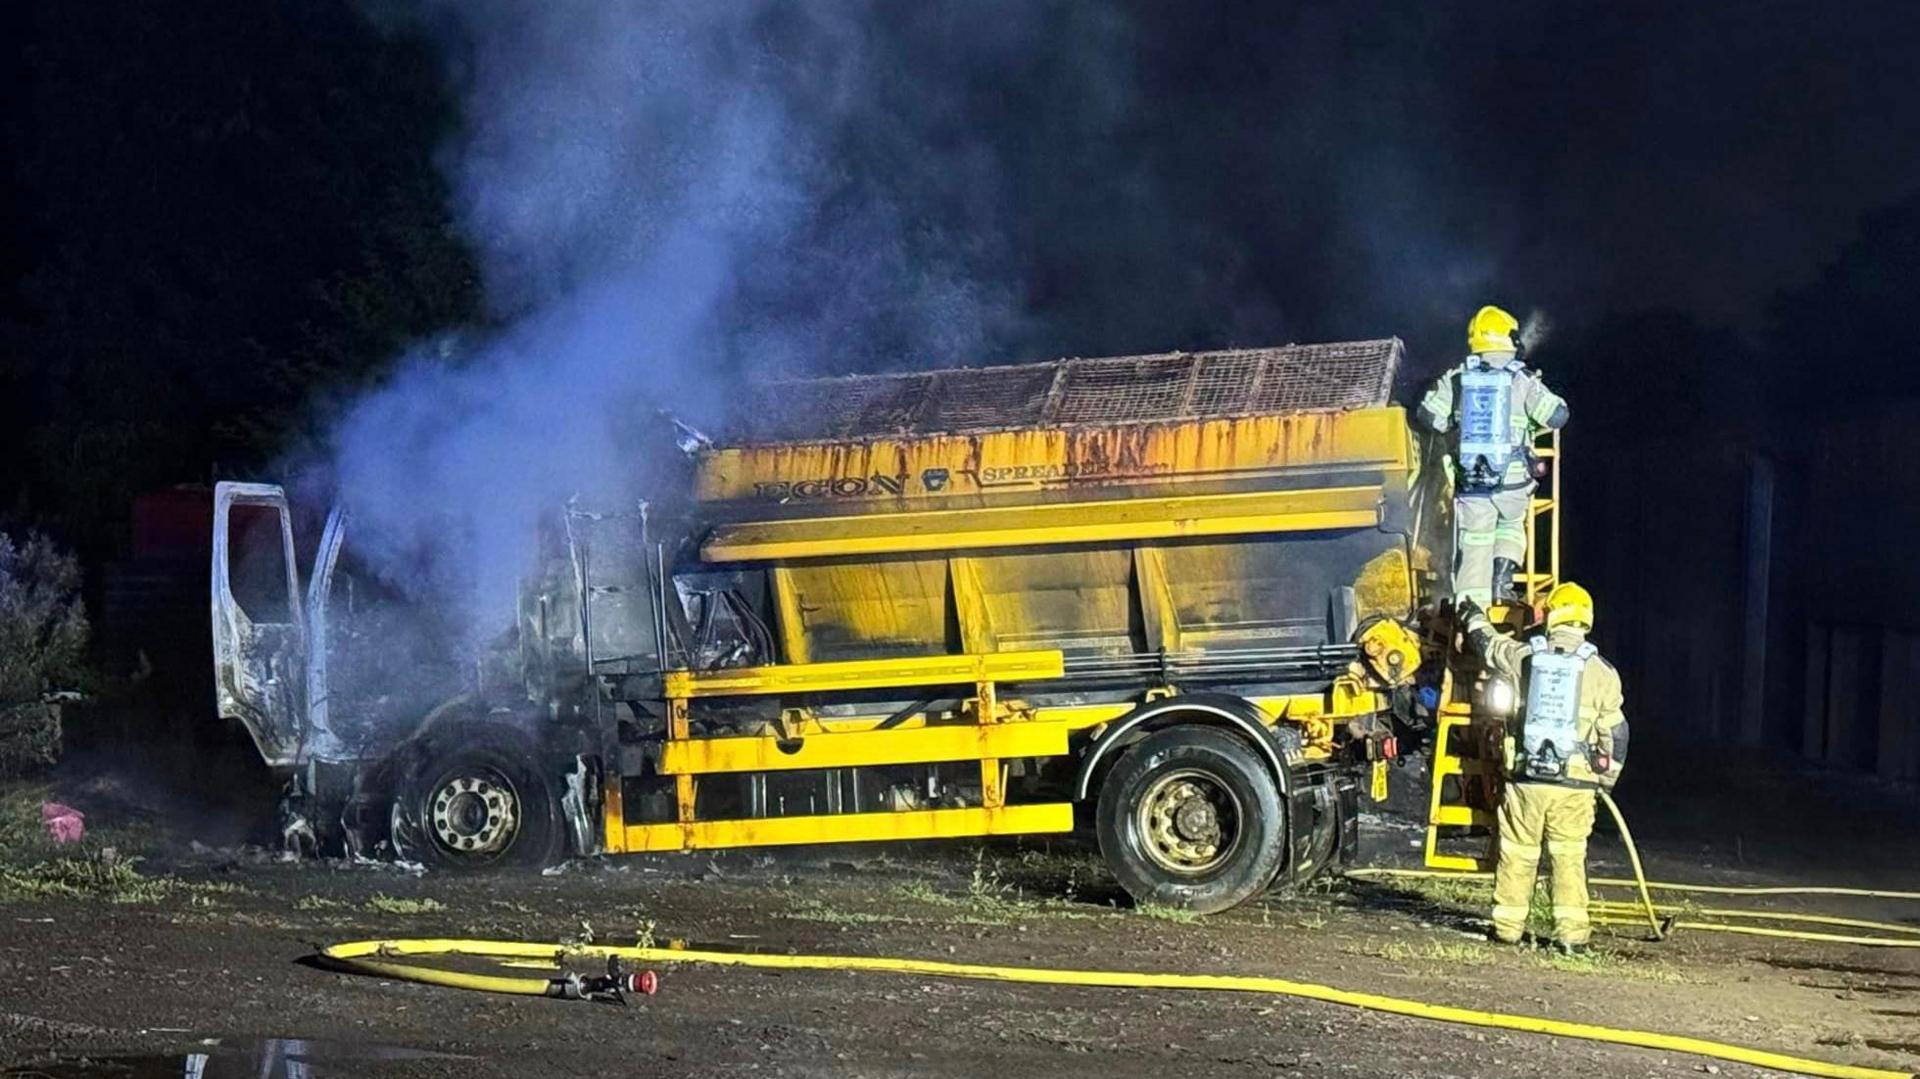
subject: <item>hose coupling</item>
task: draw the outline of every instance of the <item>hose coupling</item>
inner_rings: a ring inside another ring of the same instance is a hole
[[[621,970],[616,959],[609,958],[607,974],[601,975],[587,975],[571,974],[550,981],[547,995],[569,1000],[588,1000],[601,1003],[625,1005],[627,995],[651,996],[657,994],[659,981],[656,972],[649,970],[630,972]]]

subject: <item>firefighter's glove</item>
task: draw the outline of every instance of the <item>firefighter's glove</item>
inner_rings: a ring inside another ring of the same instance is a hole
[[[1473,628],[1476,620],[1485,621],[1485,612],[1471,597],[1463,596],[1455,599],[1455,611],[1458,624],[1470,632]]]
[[[1469,597],[1461,597],[1456,602],[1455,610],[1456,622],[1463,632],[1467,644],[1476,654],[1485,655],[1486,639],[1493,635],[1492,624],[1478,604]]]
[[[1617,782],[1620,770],[1613,758],[1608,754],[1596,750],[1590,756],[1590,763],[1601,789],[1605,791],[1611,791]]]

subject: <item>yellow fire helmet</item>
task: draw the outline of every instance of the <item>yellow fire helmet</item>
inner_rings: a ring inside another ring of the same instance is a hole
[[[1594,606],[1591,594],[1583,587],[1573,582],[1565,582],[1556,586],[1549,594],[1546,600],[1545,624],[1549,630],[1565,625],[1572,625],[1591,630],[1594,623]]]
[[[1468,348],[1471,353],[1478,354],[1492,352],[1511,352],[1516,350],[1515,334],[1519,327],[1518,321],[1510,313],[1498,307],[1489,305],[1481,308],[1470,320],[1467,333]]]

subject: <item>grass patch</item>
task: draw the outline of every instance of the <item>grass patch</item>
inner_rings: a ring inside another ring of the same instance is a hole
[[[1150,918],[1182,924],[1192,924],[1201,920],[1202,916],[1199,912],[1187,909],[1150,903],[1141,903],[1134,908],[1136,913]]]
[[[396,915],[414,915],[444,911],[446,908],[444,903],[429,897],[416,898],[394,897],[382,893],[374,896],[365,903],[366,909],[373,912]]]
[[[796,920],[835,925],[892,924],[913,923],[915,919],[902,915],[879,912],[844,910],[830,906],[820,900],[805,899],[797,902],[785,913],[787,917]]]
[[[102,899],[115,903],[146,903],[160,901],[172,893],[176,882],[166,878],[144,876],[137,871],[131,859],[123,859],[109,847],[100,851],[62,855],[25,866],[0,869],[0,898],[13,899]]]
[[[916,879],[905,882],[895,888],[895,894],[900,898],[910,901],[936,905],[951,905],[957,902],[956,898],[938,890],[929,881]]]
[[[71,846],[64,853],[24,865],[0,865],[0,901],[35,899],[96,899],[119,904],[154,903],[173,896],[185,896],[193,906],[211,906],[215,896],[243,894],[246,890],[230,883],[187,882],[167,875],[148,876],[137,871],[137,858],[123,856],[112,846],[76,850]]]
[[[1491,880],[1443,878],[1405,878],[1401,879],[1385,879],[1378,882],[1381,887],[1418,898],[1439,906],[1481,912],[1491,903],[1492,885]]]
[[[1485,967],[1518,963],[1532,968],[1661,984],[1686,984],[1693,980],[1668,964],[1636,960],[1604,950],[1593,950],[1579,956],[1566,956],[1547,948],[1527,949],[1476,941],[1427,940],[1423,941],[1390,941],[1373,946],[1346,949],[1349,954],[1362,955],[1398,964]]]
[[[987,926],[1007,925],[1036,917],[1067,919],[1087,918],[1093,916],[1064,898],[1038,898],[1029,896],[1024,888],[1010,880],[1003,873],[1004,865],[981,848],[975,852],[974,864],[963,894],[952,894],[941,890],[928,880],[916,879],[899,884],[893,891],[898,898],[912,902],[948,908],[955,912],[941,919],[948,923]]]
[[[122,852],[121,842],[136,835],[135,830],[88,828],[86,837],[77,843],[57,844],[46,833],[39,808],[53,793],[45,785],[23,784],[0,789],[0,901],[47,899],[91,899],[124,904],[153,903],[171,897],[185,896],[193,906],[211,906],[216,896],[245,894],[247,890],[233,883],[189,882],[165,874],[149,875],[138,871],[139,858]]]
[[[1493,881],[1485,879],[1442,878],[1407,878],[1384,882],[1385,886],[1396,892],[1414,897],[1452,912],[1484,919],[1489,916],[1493,893]],[[1529,900],[1528,929],[1543,938],[1550,935],[1552,923],[1552,903],[1546,877],[1538,878]]]
[[[1091,886],[1097,890],[1109,884],[1110,876],[1102,862],[1082,849],[1049,845],[1045,848],[1031,847],[1020,850],[1010,863],[997,863],[998,869],[1026,890],[1071,902],[1082,899],[1084,891]]]
[[[352,905],[346,901],[317,895],[308,895],[297,900],[294,905],[294,910],[308,912],[351,909]]]
[[[1361,954],[1399,963],[1434,962],[1473,966],[1493,964],[1503,958],[1491,947],[1486,944],[1462,941],[1427,941],[1421,942],[1391,941],[1374,948],[1356,950],[1356,954]]]
[[[1622,979],[1663,984],[1690,984],[1693,980],[1668,964],[1637,961],[1611,952],[1594,950],[1578,956],[1566,956],[1550,951],[1544,951],[1528,957],[1540,965],[1559,971],[1582,974],[1601,975]]]
[[[40,805],[50,797],[50,788],[38,785],[21,785],[0,790],[0,858],[12,863],[18,854],[52,847],[40,818]]]

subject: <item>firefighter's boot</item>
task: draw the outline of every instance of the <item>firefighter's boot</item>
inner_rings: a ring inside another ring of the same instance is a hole
[[[1519,568],[1517,561],[1506,558],[1494,558],[1493,563],[1493,594],[1496,602],[1516,602],[1519,598],[1515,588],[1515,576]]]

